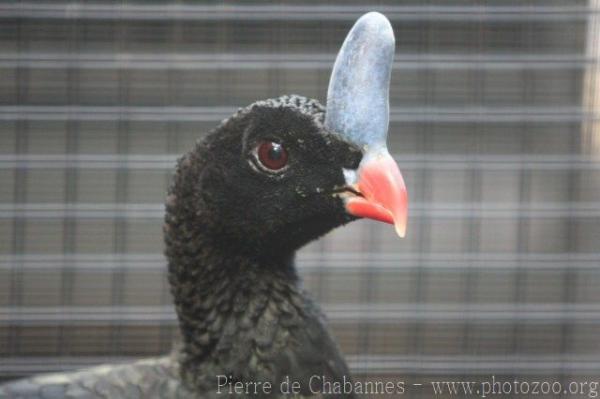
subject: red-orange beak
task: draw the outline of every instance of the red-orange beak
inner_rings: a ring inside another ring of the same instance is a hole
[[[359,217],[367,218],[393,224],[398,235],[403,238],[406,234],[408,210],[408,195],[402,175],[394,159],[386,151],[363,160],[358,170],[358,181],[352,186],[360,195],[348,197],[345,203],[346,209],[349,214]]]
[[[370,12],[358,19],[346,37],[336,59],[329,83],[327,98],[327,109],[324,126],[364,150],[364,157],[356,173],[345,170],[346,184],[344,191],[345,210],[351,215],[378,220],[393,224],[399,236],[404,237],[406,233],[408,199],[406,187],[397,165],[387,150],[386,146],[389,124],[389,92],[395,45],[394,32],[388,19],[382,13]]]

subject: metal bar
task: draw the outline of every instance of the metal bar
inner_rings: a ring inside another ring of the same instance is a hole
[[[512,376],[517,375],[551,375],[567,373],[578,375],[589,373],[596,375],[600,367],[600,362],[596,356],[554,356],[532,355],[522,356],[518,355],[498,356],[439,356],[423,355],[417,356],[375,355],[352,355],[347,357],[351,369],[358,368],[366,374],[403,375],[442,375],[452,373],[463,376],[468,375],[485,376],[506,374]]]
[[[134,218],[140,218],[144,219],[153,218],[162,218],[164,215],[164,205],[160,204],[130,204],[100,203],[96,204],[84,203],[72,204],[58,203],[54,204],[50,203],[30,204],[22,203],[20,204],[0,204],[0,218],[44,218],[48,219],[63,218],[80,218],[103,219]]]
[[[239,108],[231,107],[194,107],[172,106],[166,107],[152,106],[18,106],[0,106],[0,121],[28,120],[51,121],[64,121],[68,120],[89,121],[114,121],[118,120],[137,121],[213,122],[217,122],[232,115]],[[583,121],[598,121],[600,115],[585,111],[579,107],[533,107],[529,106],[517,107],[467,107],[391,107],[390,112],[390,122],[426,123],[435,122],[444,122],[463,123],[467,122],[492,123],[544,122],[549,123],[579,123]]]
[[[366,5],[351,6],[345,5],[312,5],[308,6],[294,5],[232,5],[214,6],[183,4],[131,4],[71,3],[66,5],[42,2],[20,2],[0,5],[0,18],[74,19],[131,20],[166,20],[217,21],[227,20],[238,21],[311,21],[318,20],[351,21],[361,14],[372,10],[372,6]],[[577,21],[586,20],[590,14],[598,12],[596,8],[582,6],[444,6],[426,5],[428,6],[380,6],[376,9],[383,13],[392,21],[418,21],[422,20],[466,22],[471,21],[500,22],[505,21]]]
[[[581,155],[557,155],[523,154],[511,155],[479,154],[475,155],[471,154],[437,155],[439,154],[403,155],[397,154],[393,156],[404,170],[417,169],[440,170],[520,170],[524,169],[535,170],[600,170],[600,157]],[[69,168],[86,169],[108,169],[163,170],[172,171],[180,154],[157,154],[153,155],[137,154],[120,155],[116,154],[0,154],[0,169],[65,169]]]
[[[440,218],[496,218],[500,219],[527,218],[595,218],[600,217],[600,202],[582,202],[577,204],[563,203],[539,203],[535,204],[525,203],[500,204],[488,203],[420,203],[411,205],[411,217]],[[112,219],[125,218],[158,219],[164,218],[164,204],[124,203],[79,203],[75,204],[55,203],[6,203],[0,205],[0,217],[5,219],[18,218],[58,219],[63,218]]]
[[[137,106],[0,106],[0,120],[31,120],[54,121],[76,120],[85,121],[115,121],[120,120],[143,121],[174,121],[178,122],[187,121],[200,122],[204,121],[217,122],[232,115],[238,109],[234,107],[159,107]]]
[[[275,54],[271,53],[257,54],[195,54],[177,53],[173,54],[139,53],[2,53],[0,57],[0,68],[70,69],[123,69],[146,70],[257,70],[272,69],[295,70],[330,70],[335,59],[335,54]],[[583,69],[594,65],[598,60],[577,54],[565,55],[543,54],[539,55],[469,54],[419,54],[401,53],[396,55],[395,70],[475,70],[479,69],[496,70],[544,70]]]
[[[355,376],[362,375],[438,375],[442,374],[483,376],[496,375],[513,375],[517,373],[521,375],[557,374],[572,373],[578,375],[596,375],[600,367],[600,362],[597,357],[584,355],[572,356],[553,356],[535,355],[519,356],[515,355],[501,356],[445,356],[423,355],[417,356],[377,355],[351,355],[346,357],[350,368]],[[143,359],[138,357],[86,356],[68,357],[49,356],[24,358],[4,357],[0,363],[0,374],[4,376],[22,376],[35,374],[43,372],[62,372],[73,371],[98,365],[131,363]]]
[[[322,268],[344,272],[366,268],[396,270],[402,270],[419,268],[442,269],[462,273],[467,269],[481,268],[487,270],[511,269],[522,267],[528,270],[539,270],[590,269],[599,271],[600,254],[592,253],[559,253],[555,254],[539,253],[506,254],[500,253],[431,253],[426,255],[415,253],[336,252],[324,254],[319,253],[301,252],[297,259],[300,271],[306,273]],[[0,255],[0,270],[48,270],[65,268],[81,271],[87,270],[96,272],[104,270],[109,271],[116,268],[122,269],[151,271],[161,270],[166,272],[166,261],[163,254],[62,254],[58,255],[46,254],[42,255],[28,254]]]
[[[485,304],[456,303],[450,304],[424,303],[372,304],[323,304],[324,312],[328,315],[328,319],[335,323],[346,323],[360,321],[382,324],[396,324],[400,322],[425,322],[429,321],[453,323],[501,323],[514,322],[530,324],[580,323],[585,324],[600,325],[600,306],[596,304],[568,304],[564,303],[548,304],[499,303]],[[177,324],[176,316],[172,306],[140,306],[88,307],[70,306],[68,307],[0,307],[0,325],[8,326],[89,325],[117,324],[122,325],[138,325]]]
[[[117,154],[5,154],[0,156],[0,169],[65,169],[69,168],[86,169],[107,169],[111,170],[115,169],[168,170],[173,170],[177,159],[181,155],[161,154],[150,155],[130,154],[125,155]]]

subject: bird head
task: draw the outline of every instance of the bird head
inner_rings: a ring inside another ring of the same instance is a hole
[[[267,246],[270,252],[294,250],[334,228],[355,219],[365,217],[394,224],[399,235],[404,236],[406,225],[407,194],[398,166],[389,154],[386,145],[389,112],[388,91],[394,48],[394,37],[389,21],[379,13],[369,13],[358,20],[346,38],[334,66],[328,92],[327,112],[317,101],[294,95],[258,102],[241,110],[223,122],[180,161],[178,174],[173,190],[173,200],[188,211],[185,218],[210,233],[217,243],[235,244],[237,248],[259,249]]]

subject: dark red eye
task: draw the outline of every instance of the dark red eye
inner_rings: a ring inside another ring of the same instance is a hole
[[[270,170],[276,171],[284,168],[287,164],[288,160],[288,156],[287,152],[284,147],[280,144],[274,142],[267,141],[260,143],[257,149],[257,156],[260,163],[266,168]]]

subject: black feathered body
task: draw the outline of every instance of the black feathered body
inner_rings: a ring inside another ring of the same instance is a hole
[[[255,128],[245,116],[259,111],[254,105],[228,120],[179,162],[178,171],[168,198],[165,231],[170,280],[183,337],[181,375],[187,385],[202,393],[214,392],[217,383],[216,376],[225,375],[233,381],[271,382],[275,393],[284,379],[300,382],[303,395],[310,396],[310,378],[316,375],[332,381],[341,381],[343,377],[349,378],[348,369],[326,327],[320,310],[301,289],[294,265],[294,253],[297,247],[348,220],[343,212],[337,215],[326,208],[295,223],[290,221],[288,209],[277,212],[278,203],[255,204],[247,192],[268,190],[267,186],[249,176],[244,178],[245,168],[236,173],[232,167],[244,151],[243,143],[234,132],[244,131],[246,135],[252,134],[249,130]],[[287,111],[300,112],[306,123],[322,123],[323,109],[318,103],[298,97],[285,97],[259,106],[281,111],[281,118],[289,119]],[[300,184],[293,196],[306,198],[315,190]],[[229,182],[238,172],[236,192],[220,195],[219,191],[229,189]],[[266,119],[278,126],[277,116],[267,115]],[[277,231],[278,219],[285,219],[285,224],[281,231]],[[216,148],[227,148],[228,152],[218,152]],[[238,187],[246,183],[251,187]]]
[[[81,372],[28,379],[0,387],[0,397],[53,398],[63,397],[84,398],[174,398],[179,397],[222,398],[217,392],[218,376],[225,376],[229,382],[270,382],[272,387],[272,395],[251,394],[247,397],[279,397],[281,381],[290,380],[300,382],[301,397],[328,397],[311,392],[310,380],[313,375],[331,381],[350,379],[347,366],[326,327],[321,311],[302,290],[294,265],[295,250],[353,218],[345,212],[340,199],[332,195],[333,190],[344,183],[342,167],[356,168],[362,155],[359,149],[323,128],[324,109],[318,102],[294,95],[260,102],[239,111],[219,126],[179,160],[176,174],[167,199],[164,231],[170,283],[179,320],[182,342],[171,357],[157,358],[128,365],[100,367]],[[262,175],[250,166],[251,150],[258,140],[271,139],[275,135],[292,151],[290,171],[286,178]]]
[[[0,399],[69,399],[73,398],[100,399],[110,399],[121,398],[134,399],[157,398],[177,398],[184,399],[197,397],[194,393],[184,388],[180,381],[178,363],[173,357],[165,357],[143,360],[132,364],[99,366],[86,370],[70,373],[44,375],[18,381],[0,387]]]
[[[303,388],[302,395],[310,395],[310,378],[314,375],[337,381],[349,374],[336,346],[324,326],[324,321],[319,310],[298,287],[294,275],[274,270],[265,275],[264,266],[240,261],[234,265],[213,265],[220,270],[206,269],[207,274],[200,274],[198,284],[180,287],[188,293],[185,300],[176,304],[181,321],[184,344],[181,350],[181,376],[187,385],[211,398],[217,386],[217,376],[224,376],[233,382],[269,382],[277,390],[283,380],[298,381]]]

